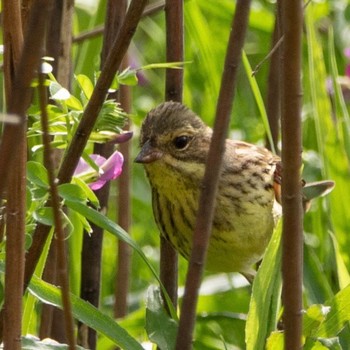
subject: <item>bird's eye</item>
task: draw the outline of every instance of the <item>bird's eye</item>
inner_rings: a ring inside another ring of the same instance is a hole
[[[179,150],[185,149],[188,144],[190,140],[190,137],[186,135],[182,135],[182,136],[175,137],[173,141],[174,146]]]

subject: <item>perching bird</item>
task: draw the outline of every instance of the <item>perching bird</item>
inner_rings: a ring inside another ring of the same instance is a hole
[[[208,249],[206,267],[209,271],[232,272],[240,272],[247,276],[254,275],[253,265],[262,258],[276,224],[281,215],[280,194],[281,172],[281,159],[264,148],[244,142],[227,139],[216,200],[212,231]],[[165,102],[149,112],[142,125],[140,140],[141,151],[135,159],[136,163],[143,163],[152,191],[153,211],[157,225],[162,235],[168,240],[180,254],[189,260],[201,186],[204,174],[206,160],[213,131],[191,110],[178,102]],[[309,196],[303,202],[330,191],[334,185],[332,181],[322,181],[304,187]]]

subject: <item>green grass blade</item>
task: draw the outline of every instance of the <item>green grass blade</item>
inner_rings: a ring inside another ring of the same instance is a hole
[[[79,298],[73,294],[71,294],[73,313],[75,318],[109,338],[117,345],[124,349],[131,350],[143,350],[142,346],[110,317],[104,314],[87,302]],[[34,275],[29,286],[29,291],[34,295],[45,303],[53,305],[62,309],[61,298],[61,293],[60,289],[48,283],[43,281],[35,276]]]
[[[167,300],[168,305],[171,311],[171,316],[175,319],[177,319],[177,315],[162,283],[157,273],[146,257],[142,250],[132,238],[121,227],[101,213],[93,209],[82,203],[78,202],[68,201],[66,199],[65,204],[66,206],[82,215],[88,220],[108,232],[112,234],[126,243],[134,249],[140,256],[149,268],[159,283],[165,296]]]
[[[246,326],[246,342],[247,350],[261,350],[265,349],[266,340],[272,331],[276,329],[277,315],[279,306],[281,287],[281,275],[280,271],[281,251],[281,239],[282,223],[281,219],[274,232],[261,265],[255,278],[252,289],[252,293]]]
[[[265,129],[267,137],[272,148],[272,152],[276,154],[276,150],[274,148],[274,144],[269,124],[268,118],[265,107],[264,101],[261,94],[260,90],[254,75],[250,64],[246,54],[244,50],[242,53],[242,58],[247,77],[249,82],[256,102],[263,122]]]

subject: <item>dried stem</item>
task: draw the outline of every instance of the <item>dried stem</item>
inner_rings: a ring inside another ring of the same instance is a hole
[[[75,43],[79,43],[89,39],[91,39],[102,35],[105,29],[105,25],[99,25],[93,29],[88,31],[83,32],[73,38],[73,42]],[[160,0],[162,1],[155,2],[151,4],[147,5],[142,15],[142,17],[150,16],[164,9],[165,5],[165,0]]]
[[[19,125],[16,141],[19,145],[16,153],[12,153],[13,161],[10,167],[5,170],[10,174],[7,195],[7,205],[6,210],[7,214],[6,233],[6,253],[5,276],[4,301],[3,314],[1,328],[2,326],[4,348],[17,350],[21,349],[22,302],[24,270],[25,244],[25,215],[26,193],[25,189],[26,185],[26,123],[24,122]],[[23,44],[22,26],[19,1],[3,1],[3,28],[4,44],[6,48],[4,58],[5,95],[7,103],[11,100],[12,84],[17,70]]]
[[[61,286],[61,295],[64,314],[64,323],[69,349],[74,350],[75,346],[74,323],[72,313],[72,308],[70,299],[69,278],[67,264],[67,259],[65,245],[65,237],[62,219],[62,212],[54,168],[55,168],[52,151],[50,147],[50,139],[48,123],[48,117],[46,107],[47,100],[45,82],[45,76],[39,73],[39,100],[41,112],[41,119],[43,135],[44,155],[45,163],[47,167],[48,177],[50,188],[51,201],[55,226],[57,262],[58,281]]]
[[[116,279],[114,311],[114,316],[117,318],[125,316],[127,314],[128,306],[128,296],[130,276],[131,258],[132,251],[129,245],[119,239],[118,244],[118,261]],[[131,151],[130,147],[131,143],[127,142],[120,145],[120,150],[124,158],[123,171],[118,180],[118,198],[117,202],[118,218],[119,225],[127,232],[129,232],[131,221],[131,202],[130,198],[131,176],[130,155]],[[121,86],[119,95],[121,106],[126,113],[131,113],[131,89],[127,86]],[[123,66],[128,66],[128,61],[124,60]],[[130,129],[130,124],[128,124],[127,129]]]
[[[300,172],[302,164],[301,156],[302,152],[301,121],[301,45],[302,31],[303,9],[301,1],[281,1],[281,14],[284,37],[282,72],[281,82],[282,86],[282,155],[283,173],[282,192],[283,222],[283,247],[282,264],[283,286],[285,345],[285,350],[300,349],[302,336],[302,276],[303,248],[303,216]]]
[[[50,20],[48,26],[46,40],[46,55],[55,59],[50,63],[53,67],[53,73],[62,86],[69,89],[71,80],[71,70],[70,68],[71,56],[72,27],[71,23],[73,14],[73,1],[69,0],[54,1]],[[64,316],[63,311],[56,308],[51,305],[44,304],[41,312],[40,329],[40,338],[51,338],[61,342],[68,342],[63,327],[57,327],[56,324],[62,324]],[[46,281],[54,284],[58,284],[56,262],[57,262],[56,245],[51,244],[49,253],[46,262],[43,277]],[[57,167],[63,154],[62,150],[55,149],[52,151],[55,162],[55,168]]]
[[[7,169],[11,174],[8,187],[7,214],[6,243],[6,258],[5,281],[3,332],[4,349],[21,349],[22,300],[23,292],[24,263],[25,253],[25,228],[26,204],[26,124],[24,123],[16,136],[16,141],[19,145],[17,152],[12,155],[14,158],[11,168]]]
[[[44,38],[45,26],[51,2],[48,0],[37,0],[33,3],[28,22],[26,36],[24,42],[23,49],[16,73],[14,82],[11,85],[11,94],[9,98],[7,112],[10,114],[15,114],[19,116],[23,122],[25,118],[26,111],[30,103],[31,93],[31,89],[30,85],[34,77],[43,53],[42,46]],[[6,187],[9,173],[7,169],[12,166],[13,158],[15,157],[11,156],[17,152],[19,145],[17,141],[17,134],[22,126],[20,124],[6,124],[2,137],[0,151],[0,202]]]
[[[66,183],[70,181],[80,157],[86,145],[104,101],[108,90],[126,52],[146,4],[148,0],[133,0],[130,5],[125,20],[119,33],[114,43],[105,65],[102,70],[91,98],[86,108],[76,132],[64,158],[58,174],[59,183]],[[28,284],[33,273],[47,238],[50,228],[39,223],[33,235],[33,243],[27,255],[27,259],[25,277],[25,284]]]
[[[250,1],[244,0],[238,0],[236,4],[236,9],[233,21],[225,61],[224,69],[217,107],[212,140],[207,160],[202,189],[199,201],[199,206],[193,240],[193,247],[191,255],[189,268],[186,281],[185,292],[182,305],[176,345],[177,350],[184,350],[191,349],[192,345],[192,335],[195,323],[196,307],[201,279],[205,262],[207,248],[211,231],[214,208],[214,204],[218,186],[218,182],[224,150],[225,141],[227,134],[232,106],[238,66],[241,58],[241,54],[248,23],[250,5]]]
[[[166,28],[166,57],[168,62],[183,61],[183,40],[184,32],[183,23],[183,0],[174,0],[176,1],[167,0],[165,4]],[[178,265],[178,260],[177,253],[167,240],[161,237],[160,244],[160,278],[175,308],[177,304],[177,287]],[[165,95],[165,99],[182,102],[183,84],[183,71],[167,69],[166,72]]]
[[[18,37],[14,37],[14,32],[4,37],[7,52],[10,56],[5,57],[5,76],[12,75],[6,87],[7,98],[7,113],[18,115],[21,121],[17,124],[6,124],[2,137],[0,151],[0,203],[3,196],[4,190],[7,186],[7,181],[10,175],[16,173],[11,180],[11,188],[8,197],[7,249],[11,250],[7,256],[6,273],[11,275],[16,281],[6,281],[7,288],[11,288],[7,299],[5,295],[5,303],[0,316],[0,326],[1,334],[4,327],[4,342],[9,344],[9,348],[15,349],[20,345],[21,309],[22,301],[19,297],[19,293],[23,294],[24,241],[25,195],[25,184],[26,178],[25,174],[26,144],[25,140],[26,122],[26,111],[30,103],[31,93],[30,85],[37,69],[42,55],[42,46],[47,16],[51,2],[46,0],[35,0],[29,15],[26,34],[22,49],[18,48],[14,50],[15,46],[20,46],[21,35],[17,31]],[[6,28],[21,27],[21,20],[13,16],[19,16],[19,12],[7,6],[18,4],[18,2],[6,1],[4,5],[4,32],[9,33]],[[11,59],[10,68],[7,68],[6,59]],[[15,11],[7,18],[6,10]],[[10,45],[7,40],[14,40]],[[20,60],[16,55],[21,55]],[[16,171],[11,171],[16,167]],[[10,270],[15,267],[15,271]]]
[[[100,295],[101,264],[103,233],[103,229],[91,223],[91,227],[93,231],[92,235],[84,234],[82,255],[81,292],[81,297],[89,302],[98,308]],[[101,69],[105,64],[106,60],[112,48],[114,39],[117,35],[124,19],[127,5],[125,1],[113,1],[109,0],[107,4],[106,17],[106,23],[104,32],[103,45],[101,57]],[[108,184],[96,192],[102,211],[106,213],[108,208],[109,190],[110,186]],[[91,349],[96,349],[97,337],[96,331],[90,328],[86,329],[83,325],[85,342],[83,343]],[[114,148],[114,144],[94,144],[94,153],[107,158],[112,154]],[[107,97],[110,99],[116,98],[118,94],[114,94]]]

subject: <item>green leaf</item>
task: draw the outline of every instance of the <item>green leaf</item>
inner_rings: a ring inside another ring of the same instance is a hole
[[[267,137],[272,148],[273,153],[276,153],[276,150],[274,150],[274,145],[270,128],[266,110],[265,108],[264,101],[261,94],[259,87],[255,78],[255,76],[253,76],[251,67],[247,56],[245,52],[246,51],[243,51],[242,56],[243,64],[254,96],[264,125]]]
[[[165,311],[161,296],[160,289],[153,286],[151,286],[148,290],[146,310],[146,325],[145,327],[150,340],[158,345],[159,348],[163,350],[171,350],[175,348],[176,337],[177,333],[178,326],[177,322],[173,319],[169,317],[168,313]]]
[[[246,336],[247,350],[259,350],[265,349],[265,342],[269,335],[276,327],[281,288],[281,275],[280,271],[281,249],[280,243],[281,239],[282,221],[281,219],[274,231],[273,235],[269,244],[264,258],[253,283],[252,289],[252,293],[246,326]]]
[[[91,222],[105,230],[114,235],[118,238],[125,242],[138,252],[148,265],[149,263],[142,250],[132,238],[119,226],[114,222],[109,219],[104,215],[90,207],[85,204],[79,202],[67,200],[66,199],[65,203],[67,207],[73,210],[82,215]],[[149,265],[157,278],[158,278],[156,273],[154,269]]]
[[[44,225],[49,226],[54,226],[54,222],[53,211],[51,207],[43,207],[33,212],[33,218],[38,222]]]
[[[321,323],[325,320],[326,316],[329,311],[329,307],[327,307],[323,305],[316,304],[309,307],[304,315],[303,322],[303,335],[306,337],[315,336],[317,330]]]
[[[331,237],[334,248],[334,252],[336,259],[337,267],[337,271],[339,283],[340,288],[344,288],[348,285],[350,284],[350,277],[349,272],[346,266],[342,255],[340,251],[338,242],[334,234],[330,232],[330,237]]]
[[[325,321],[321,324],[316,333],[318,337],[327,338],[331,338],[337,336],[341,330],[342,330],[346,323],[350,321],[350,284],[348,286],[336,294],[331,300],[325,304],[329,306],[330,310],[326,317]]]
[[[32,161],[28,161],[27,164],[27,178],[33,183],[37,186],[43,188],[47,189],[49,186],[47,172],[46,168],[41,164],[37,162]]]
[[[89,100],[93,92],[94,87],[91,81],[86,75],[80,74],[75,77],[77,82],[82,90],[87,100]]]
[[[58,186],[59,195],[65,200],[76,201],[85,203],[87,199],[86,193],[85,192],[79,185],[68,183],[64,184],[62,184]]]
[[[119,84],[127,85],[130,86],[134,86],[138,84],[137,71],[129,67],[127,68],[119,74],[117,76],[117,80]]]
[[[75,96],[71,95],[65,102],[66,105],[69,109],[77,111],[82,111],[83,109],[83,107],[81,103]]]
[[[60,83],[55,82],[51,82],[49,88],[51,98],[54,100],[64,101],[69,99],[71,96],[70,92],[59,84]]]
[[[185,61],[183,62],[175,62],[157,63],[149,64],[141,67],[137,70],[147,70],[161,68],[181,69],[183,69],[184,64],[189,64],[193,62],[191,61]]]
[[[320,338],[314,339],[316,338],[308,338],[303,348],[305,350],[341,350],[342,348],[339,342],[339,338],[332,338],[328,339]]]
[[[104,314],[95,307],[71,293],[72,308],[73,316],[81,322],[101,333],[113,341],[117,345],[124,349],[131,350],[143,350],[142,346],[122,328],[110,317]],[[34,275],[29,286],[29,291],[43,302],[57,307],[62,308],[61,297],[61,293],[60,289],[48,283],[43,281]]]
[[[88,199],[95,208],[99,208],[100,207],[98,198],[97,198],[95,193],[92,190],[83,180],[78,177],[73,177],[72,182],[73,183],[77,184],[85,193],[86,198]]]
[[[266,346],[266,350],[283,350],[284,348],[284,333],[281,331],[273,331],[267,340]]]
[[[58,343],[58,342],[52,339],[47,338],[43,340],[40,340],[39,338],[32,336],[23,336],[21,340],[22,345],[21,348],[23,350],[68,350],[69,346],[65,344]],[[84,348],[80,346],[76,346],[75,349],[78,350],[83,350]],[[1,345],[0,349],[4,349]]]
[[[172,304],[166,291],[160,280],[159,276],[145,255],[142,250],[132,238],[118,225],[99,212],[91,208],[80,202],[66,201],[65,203],[67,207],[75,211],[85,217],[86,219],[105,230],[123,241],[133,248],[140,256],[149,268],[156,279],[159,283],[165,296],[171,315],[175,319],[177,319],[177,316]]]

